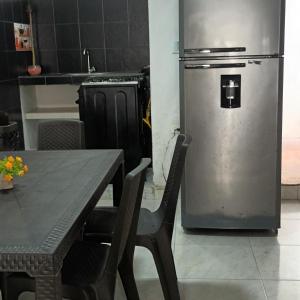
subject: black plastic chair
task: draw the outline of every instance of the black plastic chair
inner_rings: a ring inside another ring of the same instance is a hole
[[[84,122],[77,120],[53,120],[49,121],[43,121],[39,122],[38,127],[38,150],[71,150],[84,149],[85,147]]]
[[[133,269],[133,259],[135,246],[140,246],[148,248],[151,252],[154,258],[162,287],[165,299],[170,300],[175,300],[180,299],[175,266],[171,247],[171,243],[174,225],[174,222],[180,187],[185,161],[186,153],[191,140],[190,136],[180,135],[177,140],[173,157],[162,201],[157,211],[153,212],[147,209],[142,208],[139,215],[137,232],[135,238],[131,239],[124,253],[123,258],[119,266],[119,270],[125,291],[128,299],[133,300],[139,299],[138,292],[134,278]],[[97,241],[110,242],[114,225],[117,219],[117,213],[118,209],[114,207],[108,208],[99,208],[95,209],[88,221],[85,228],[84,239]]]
[[[0,125],[0,151],[16,151],[18,148],[20,143],[20,139],[18,126],[17,122],[11,122],[6,125]]]
[[[125,179],[120,205],[113,230],[111,246],[104,244],[87,241],[78,241],[73,245],[64,261],[62,271],[63,293],[63,297],[70,299],[109,300],[114,299],[115,285],[118,267],[129,239],[132,238],[131,234],[134,221],[133,215],[136,210],[141,204],[145,178],[146,170],[151,161],[150,159],[143,159],[140,165],[127,175]],[[9,276],[7,280],[7,299],[12,300],[17,300],[19,295],[25,291],[35,291],[34,280],[28,276],[21,273]]]

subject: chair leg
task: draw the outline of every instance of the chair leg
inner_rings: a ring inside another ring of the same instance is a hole
[[[134,250],[129,252],[125,250],[123,256],[122,260],[119,265],[118,270],[119,268],[119,272],[125,292],[127,299],[134,300],[139,300],[139,295],[134,276],[133,267],[133,262]]]
[[[157,243],[157,242],[153,245],[152,249],[149,249],[152,253],[155,262],[162,288],[164,294],[165,300],[180,300],[180,295],[179,291],[177,278],[176,271],[171,245],[166,240],[166,243]]]

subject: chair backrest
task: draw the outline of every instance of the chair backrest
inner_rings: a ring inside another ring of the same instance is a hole
[[[50,121],[43,121],[39,122],[38,127],[38,150],[68,150],[85,149],[84,122],[77,120],[52,120]]]
[[[138,219],[142,199],[147,167],[152,160],[148,158],[143,158],[139,166],[126,175],[125,179],[120,204],[118,210],[117,221],[114,230],[108,262],[106,269],[107,272],[116,272],[118,265],[121,260],[124,250],[128,242],[135,238]]]
[[[173,229],[176,210],[178,199],[179,192],[182,178],[187,150],[192,140],[191,136],[180,134],[177,139],[174,152],[172,159],[170,168],[162,200],[159,209],[154,213],[158,214],[161,221],[161,227],[164,223],[168,223],[170,225],[168,229],[172,233]]]

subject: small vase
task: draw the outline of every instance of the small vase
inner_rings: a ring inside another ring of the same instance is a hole
[[[7,181],[2,178],[0,180],[0,190],[8,190],[13,189],[14,185],[13,186],[13,181]]]
[[[28,66],[28,73],[32,76],[36,76],[41,74],[41,66],[37,65],[30,65],[32,66]]]

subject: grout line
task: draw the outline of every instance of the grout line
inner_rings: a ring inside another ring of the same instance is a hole
[[[263,279],[263,281],[267,281],[272,282],[270,281],[277,282],[300,282],[300,279]]]
[[[130,47],[130,15],[129,4],[129,0],[126,1],[127,5],[127,47]]]
[[[258,282],[262,280],[254,277],[244,278],[224,278],[206,277],[192,277],[194,276],[189,277],[185,277],[179,276],[177,273],[178,280],[202,280],[225,281],[256,281]]]
[[[79,41],[80,57],[80,71],[83,72],[83,58],[82,51],[81,34],[80,18],[79,15],[79,4],[78,0],[76,1],[77,7],[77,19],[78,35]]]
[[[247,281],[254,281],[259,282],[262,280],[258,279],[252,279],[254,278],[246,279],[236,279],[230,278],[232,279],[222,278],[202,278],[192,277],[190,278],[182,278],[178,281],[190,281],[195,280],[212,281],[242,281],[240,282]],[[237,299],[235,300],[239,300],[241,299]]]
[[[251,239],[249,236],[250,247],[255,263],[259,274],[260,280],[261,283],[263,288],[264,294],[266,299],[268,299],[266,288],[264,284],[262,275],[259,267],[258,264],[257,260],[255,256],[251,240]]]
[[[104,5],[103,0],[101,0],[102,12],[102,26],[103,40],[104,56],[104,71],[107,71],[107,56],[106,41],[105,26],[105,22],[104,17],[105,19]]]
[[[52,27],[53,25],[54,35],[54,39],[56,55],[56,68],[57,72],[60,72],[59,60],[58,55],[57,38],[56,27],[55,17],[54,0],[51,0],[52,10],[53,22]],[[37,24],[37,28],[38,26],[40,24]]]
[[[262,286],[266,300],[270,299],[269,298],[267,294],[266,288],[264,282],[263,278],[262,280],[261,278],[260,282]]]

